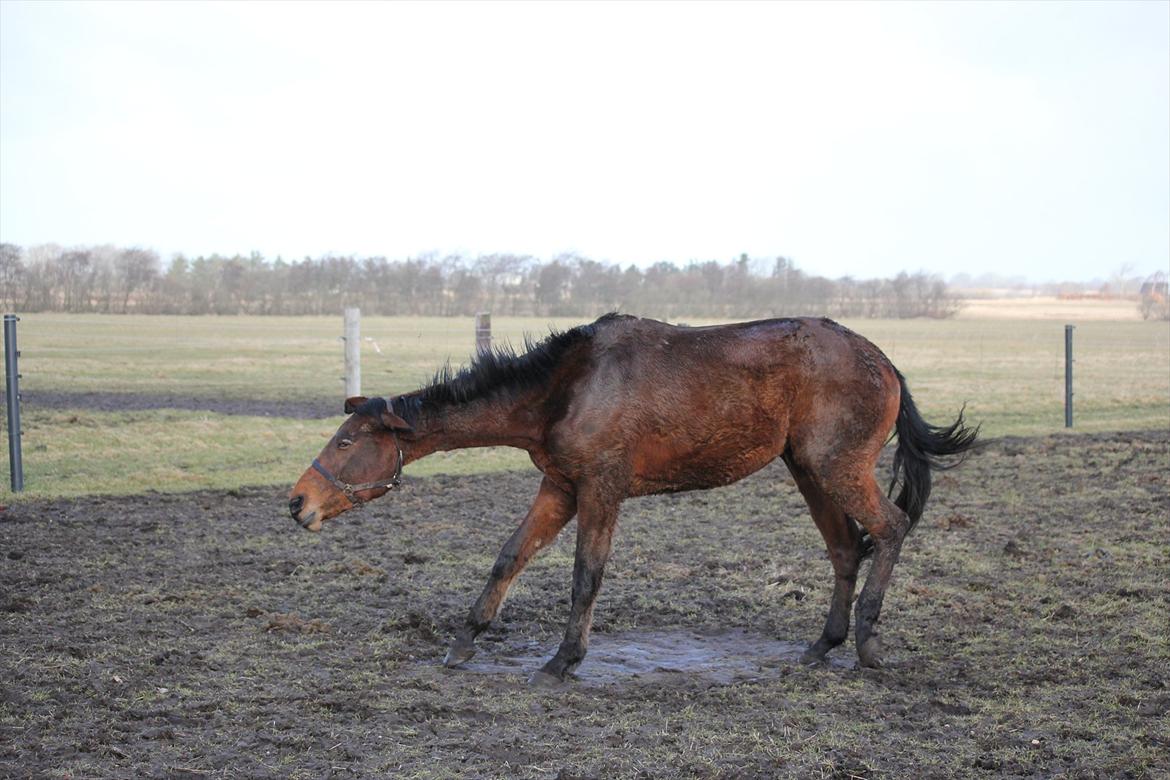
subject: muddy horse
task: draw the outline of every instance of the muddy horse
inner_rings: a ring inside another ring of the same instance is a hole
[[[466,369],[443,368],[427,387],[394,398],[349,398],[344,405],[349,416],[290,492],[290,513],[304,528],[318,532],[323,522],[395,489],[404,466],[436,451],[502,445],[525,449],[544,476],[528,513],[501,550],[484,589],[452,641],[444,662],[453,667],[473,657],[475,639],[496,615],[512,582],[536,553],[576,516],[577,534],[569,621],[559,650],[532,678],[534,682],[561,681],[586,655],[593,608],[610,551],[621,501],[628,497],[717,487],[737,482],[780,456],[792,475],[824,539],[836,579],[825,629],[803,656],[816,663],[846,638],[860,562],[872,554],[873,560],[857,604],[855,639],[860,665],[874,668],[882,663],[876,627],[887,586],[906,534],[921,517],[931,488],[931,470],[952,466],[975,442],[977,432],[959,419],[945,428],[930,425],[918,413],[902,376],[876,345],[829,319],[777,319],[707,327],[686,327],[612,313],[593,323],[554,334],[519,354],[507,348],[481,352]],[[889,495],[876,482],[875,463],[893,431],[898,435]]]

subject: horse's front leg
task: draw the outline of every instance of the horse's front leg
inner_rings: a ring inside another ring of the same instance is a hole
[[[454,666],[469,660],[475,653],[474,640],[490,623],[497,614],[511,584],[536,552],[551,542],[576,512],[576,499],[545,478],[527,516],[502,548],[484,590],[469,612],[465,622],[457,632],[444,660],[446,667]]]
[[[554,657],[530,678],[530,683],[538,684],[559,682],[581,662],[586,654],[594,604],[601,583],[605,565],[609,557],[618,511],[618,501],[602,501],[582,499],[578,522],[578,532],[572,591],[572,605],[564,639]]]

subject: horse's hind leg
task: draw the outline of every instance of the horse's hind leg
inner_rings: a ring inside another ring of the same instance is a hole
[[[870,467],[832,475],[830,482],[820,482],[836,504],[863,527],[873,541],[874,550],[872,563],[856,607],[856,641],[860,666],[877,667],[881,665],[881,653],[876,628],[885,594],[905,536],[909,528],[909,520],[906,514],[881,492]]]
[[[800,466],[796,464],[790,455],[785,455],[784,460],[807,504],[813,519],[824,539],[835,574],[835,584],[829,611],[822,634],[802,655],[803,663],[816,663],[823,660],[828,651],[842,643],[848,635],[850,613],[861,556],[860,533],[856,523],[848,517]]]
[[[906,514],[877,489],[880,511],[861,520],[874,542],[874,559],[857,603],[856,618],[856,638],[859,660],[862,666],[877,667],[881,665],[881,652],[876,628],[885,594],[905,536],[909,528],[909,520]]]
[[[539,492],[524,520],[502,548],[484,590],[469,612],[464,624],[458,631],[444,660],[445,665],[454,666],[469,660],[475,653],[474,640],[490,623],[497,613],[511,584],[538,550],[550,543],[576,512],[576,500],[546,478],[542,482]]]

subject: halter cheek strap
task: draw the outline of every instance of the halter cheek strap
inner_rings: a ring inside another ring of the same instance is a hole
[[[312,462],[311,467],[342,492],[350,503],[356,506],[366,502],[356,494],[361,491],[377,488],[385,488],[388,492],[398,487],[401,482],[403,456],[402,449],[397,447],[398,461],[395,473],[389,480],[381,480],[356,484],[346,483],[334,475],[315,458]]]

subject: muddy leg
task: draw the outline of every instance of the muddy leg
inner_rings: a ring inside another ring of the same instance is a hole
[[[876,629],[886,589],[888,585],[909,525],[908,517],[875,486],[877,511],[868,515],[858,516],[858,520],[870,535],[874,544],[874,558],[856,607],[856,640],[860,665],[864,667],[881,667],[881,649]]]
[[[873,540],[873,560],[860,596],[856,604],[856,639],[859,662],[862,667],[877,667],[881,665],[881,652],[876,627],[880,615],[883,599],[909,525],[908,516],[884,495],[877,483],[873,472],[880,441],[870,454],[838,448],[838,457],[810,468],[797,454],[796,461],[804,466],[804,473],[836,508],[861,526]],[[838,611],[837,615],[830,613],[830,623],[834,633],[839,627],[833,619],[847,616],[847,611]],[[819,641],[809,651],[817,649]]]
[[[860,533],[856,523],[835,505],[824,491],[790,458],[786,456],[785,461],[809,507],[813,519],[824,539],[835,574],[835,583],[829,611],[822,634],[803,654],[802,662],[808,664],[821,662],[829,650],[841,644],[848,635],[850,613],[860,560]]]
[[[474,638],[488,626],[497,613],[512,583],[536,552],[551,542],[572,517],[576,510],[576,500],[546,478],[542,481],[540,489],[526,517],[501,550],[483,592],[470,610],[464,623],[458,631],[444,659],[445,666],[454,666],[469,660],[475,653]]]
[[[586,653],[594,603],[601,583],[605,565],[609,555],[617,516],[616,501],[612,506],[595,501],[582,505],[578,521],[578,532],[572,591],[572,605],[564,639],[554,657],[530,678],[529,683],[538,684],[559,682],[582,661]]]

